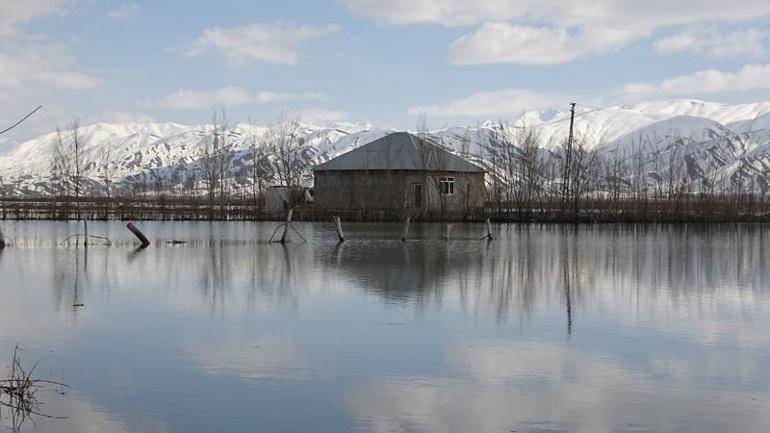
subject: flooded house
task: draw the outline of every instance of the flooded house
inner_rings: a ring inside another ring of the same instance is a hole
[[[314,168],[315,203],[318,208],[328,210],[370,210],[397,211],[413,215],[428,213],[445,212],[460,215],[483,207],[485,193],[483,169],[428,140],[406,132],[394,132],[319,165]]]

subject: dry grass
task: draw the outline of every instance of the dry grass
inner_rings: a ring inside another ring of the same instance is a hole
[[[10,419],[12,431],[19,431],[22,425],[27,421],[34,423],[34,416],[57,419],[64,419],[64,417],[53,416],[42,411],[40,402],[37,395],[38,391],[49,386],[62,389],[68,386],[60,382],[36,379],[34,373],[37,363],[28,370],[23,367],[21,360],[21,348],[16,344],[9,375],[6,379],[0,379],[0,420],[6,418]]]

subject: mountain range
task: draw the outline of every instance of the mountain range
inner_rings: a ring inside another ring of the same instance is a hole
[[[574,126],[575,136],[584,147],[606,157],[627,159],[640,152],[645,154],[645,170],[652,173],[670,168],[653,164],[653,160],[682,165],[691,180],[720,178],[743,183],[749,188],[762,189],[770,169],[770,102],[731,105],[693,100],[665,100],[596,109],[577,107]],[[83,148],[85,185],[98,189],[106,176],[115,187],[125,188],[162,181],[167,186],[201,179],[201,158],[212,138],[212,125],[185,125],[173,123],[98,123],[79,127],[79,135]],[[53,192],[51,177],[52,155],[57,133],[50,133],[21,143],[0,156],[0,187],[5,195],[49,194]],[[308,174],[313,165],[323,162],[391,132],[367,123],[339,123],[320,127],[300,122],[295,126],[303,144],[302,163]],[[451,127],[432,132],[446,147],[493,171],[489,158],[500,145],[495,133],[499,127],[499,122],[485,122],[477,125]],[[509,126],[529,128],[537,134],[545,151],[555,151],[569,136],[570,111],[553,109],[527,112],[509,122]],[[227,177],[234,185],[249,185],[253,134],[264,132],[266,128],[237,123],[228,129]]]

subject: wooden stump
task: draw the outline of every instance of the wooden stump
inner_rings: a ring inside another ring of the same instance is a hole
[[[288,232],[290,228],[293,214],[293,209],[289,209],[289,210],[283,233],[280,242],[281,244],[285,244],[285,243],[287,239]]]
[[[140,230],[131,223],[126,224],[126,228],[130,231],[140,240],[141,244],[140,248],[147,248],[150,244],[149,240],[146,237]]]
[[[406,242],[408,234],[410,221],[410,217],[407,217],[405,221],[404,231],[401,240],[403,241],[401,242]]]
[[[345,240],[344,234],[342,229],[340,217],[336,216],[335,215],[334,219],[339,240],[340,243],[344,242]]]

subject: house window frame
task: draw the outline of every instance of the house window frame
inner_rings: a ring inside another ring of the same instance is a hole
[[[453,196],[455,192],[456,181],[454,176],[441,176],[439,179],[439,188],[441,196]]]

